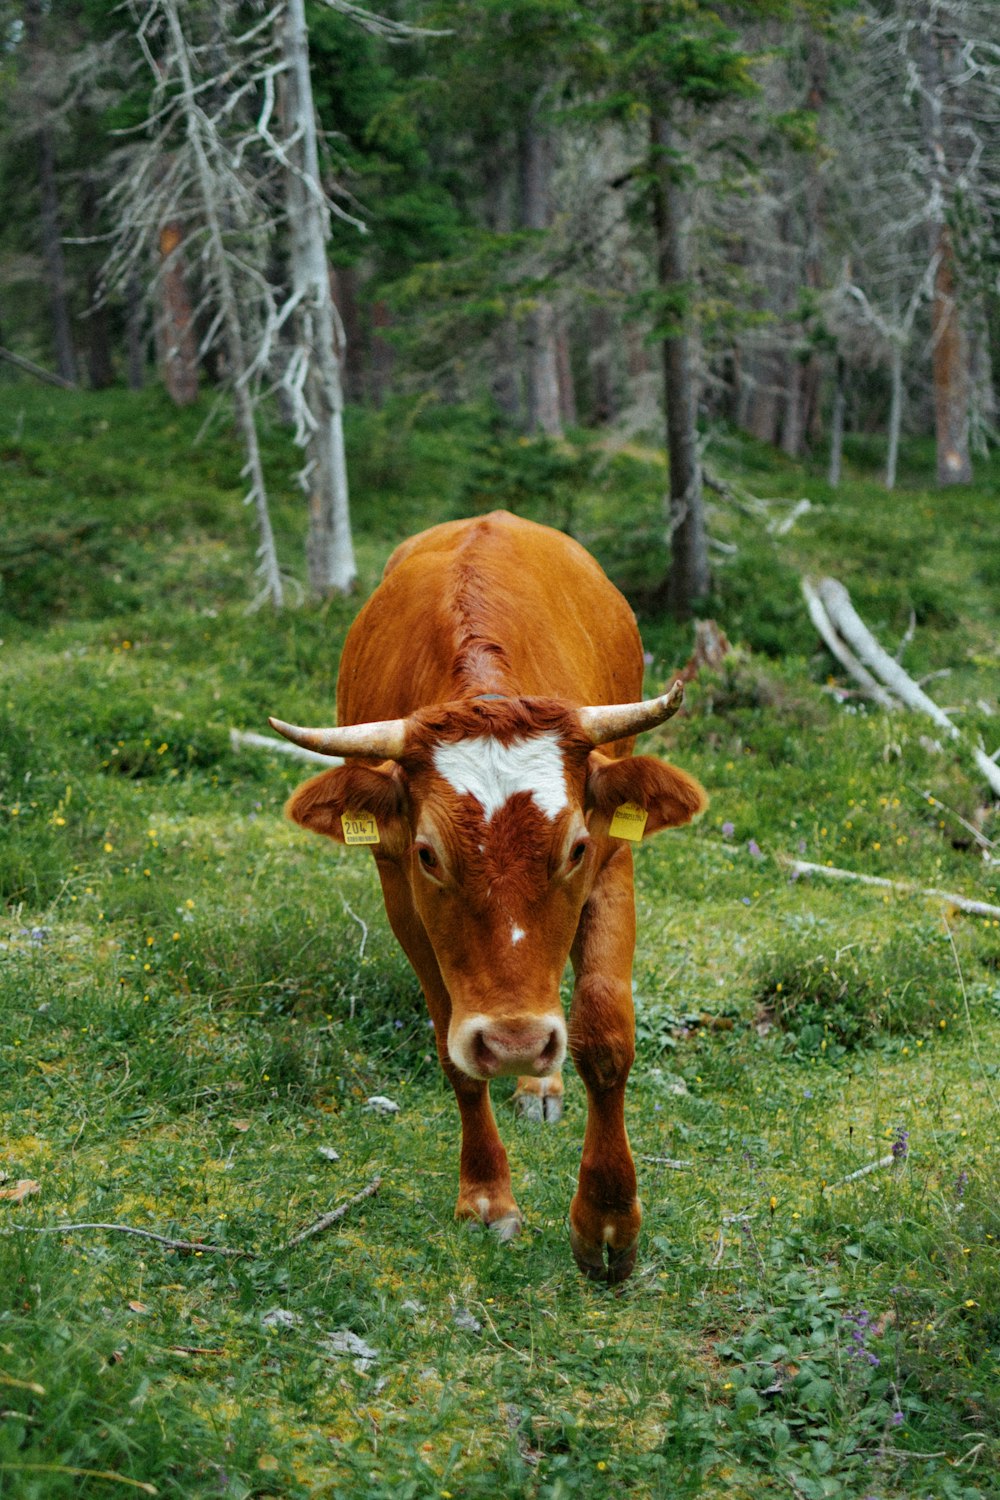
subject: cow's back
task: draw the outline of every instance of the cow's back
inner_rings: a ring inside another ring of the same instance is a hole
[[[642,649],[632,609],[586,550],[562,533],[500,511],[475,519],[444,523],[407,540],[390,556],[381,582],[352,625],[343,649],[338,686],[338,720],[343,724],[406,716],[417,708],[479,692],[496,692],[506,696],[552,696],[574,704],[633,701],[642,695]]]

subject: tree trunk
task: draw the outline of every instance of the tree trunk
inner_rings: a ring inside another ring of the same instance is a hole
[[[956,188],[948,153],[949,142],[943,114],[945,75],[954,71],[957,39],[942,40],[938,28],[945,18],[937,16],[937,5],[928,4],[920,37],[921,102],[926,152],[930,163],[932,182],[927,224],[931,255],[936,263],[931,304],[932,362],[938,483],[944,485],[971,482],[972,472],[969,445],[969,374],[966,342],[957,295],[956,258],[948,216]]]
[[[777,443],[779,422],[778,390],[779,386],[778,356],[770,352],[757,351],[748,362],[746,384],[748,391],[748,408],[745,422],[746,428],[754,438],[771,445]]]
[[[838,356],[836,362],[835,390],[831,421],[830,446],[828,470],[828,482],[831,487],[837,487],[840,481],[841,473],[846,395],[846,364],[843,356]]]
[[[201,202],[219,293],[237,422],[244,442],[247,459],[244,472],[249,476],[251,487],[245,502],[254,505],[258,524],[260,568],[265,588],[265,596],[277,610],[283,606],[283,589],[271,523],[252,398],[239,307],[220,218],[212,170],[202,135],[201,115],[197,106],[186,41],[177,8],[178,0],[161,0],[176,51],[178,69],[184,93],[184,113],[186,128],[196,162]]]
[[[557,328],[556,339],[557,368],[559,395],[560,418],[564,426],[574,426],[577,420],[577,412],[575,388],[573,376],[569,332],[564,321],[560,320]]]
[[[782,425],[781,450],[790,458],[797,459],[801,456],[803,429],[803,365],[794,350],[785,360],[785,395]]]
[[[137,271],[132,270],[129,274],[125,287],[126,319],[127,375],[128,389],[132,391],[142,390],[145,382],[145,341],[143,333],[143,310],[141,285]]]
[[[99,264],[91,250],[86,256],[86,279],[88,314],[85,324],[87,336],[87,367],[90,386],[95,390],[108,388],[114,382],[114,368],[111,346],[110,315]],[[99,197],[93,177],[88,173],[84,178],[81,190],[81,215],[85,236],[95,237],[99,234],[100,224]]]
[[[888,435],[885,481],[885,485],[888,490],[894,489],[896,481],[898,456],[903,400],[903,349],[901,343],[894,339],[891,350],[891,396],[888,426]]]
[[[298,356],[306,361],[306,374],[296,411],[296,440],[304,447],[307,461],[303,476],[309,498],[307,565],[310,592],[317,598],[350,592],[356,580],[356,568],[351,530],[343,422],[344,404],[341,370],[344,330],[333,301],[327,253],[328,215],[320,174],[315,114],[309,69],[308,37],[303,0],[288,0],[283,46],[287,63],[287,124],[293,144],[288,147],[297,170],[285,172],[291,238],[292,292],[297,298]]]
[[[60,228],[60,217],[52,132],[47,123],[43,123],[36,134],[40,197],[41,245],[51,312],[54,353],[58,372],[64,381],[75,384],[77,375],[67,288],[67,280]],[[42,0],[26,0],[24,8],[24,24],[26,41],[33,54],[37,53],[41,45]],[[45,99],[39,99],[39,106],[43,114],[47,107]]]
[[[177,406],[193,405],[198,393],[198,367],[193,312],[185,274],[183,256],[183,230],[179,221],[171,220],[161,227],[159,235],[161,266],[158,281],[160,296],[157,324],[157,343],[163,381],[168,394]]]
[[[972,470],[969,449],[969,390],[967,346],[956,296],[955,259],[950,226],[942,221],[930,226],[932,252],[937,258],[931,307],[932,359],[938,484],[945,485],[971,482]]]
[[[551,302],[547,297],[539,295],[527,321],[527,384],[529,428],[556,437],[562,435],[556,317]],[[533,103],[518,139],[521,223],[523,228],[542,232],[549,227],[551,216],[550,188],[552,165],[552,142],[538,123],[539,96]]]
[[[671,555],[666,598],[671,612],[681,620],[690,617],[694,604],[704,597],[711,586],[696,423],[696,380],[694,368],[694,339],[690,309],[685,239],[686,202],[673,154],[673,135],[670,123],[664,116],[654,116],[651,122],[651,143],[655,181],[654,210],[657,247],[658,286],[676,327],[663,337],[662,348],[670,488],[669,510]]]
[[[599,305],[592,310],[590,317],[590,333],[591,345],[588,357],[591,382],[590,422],[599,425],[605,425],[615,417],[614,383],[612,357],[613,322],[609,309],[603,305]]]
[[[491,394],[498,408],[513,425],[524,426],[523,379],[523,361],[519,347],[517,326],[513,317],[508,314],[499,323],[490,340],[489,363],[489,382]],[[517,210],[513,201],[517,193],[517,184],[513,181],[515,174],[507,169],[507,165],[494,160],[483,184],[486,220],[490,229],[497,234],[509,233],[513,227]]]

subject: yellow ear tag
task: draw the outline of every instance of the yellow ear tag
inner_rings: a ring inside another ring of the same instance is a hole
[[[611,836],[637,842],[641,841],[648,816],[647,810],[634,802],[627,802],[618,806],[611,821],[609,832]]]
[[[380,843],[380,838],[375,817],[371,814],[346,812],[341,817],[345,845],[372,845]]]

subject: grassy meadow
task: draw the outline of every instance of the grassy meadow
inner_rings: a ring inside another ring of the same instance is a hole
[[[7,384],[0,406],[0,1196],[0,1498],[355,1496],[416,1500],[585,1496],[980,1500],[1000,1493],[1000,924],[908,893],[788,877],[786,855],[1000,903],[1000,819],[974,766],[937,746],[934,725],[830,692],[842,679],[817,641],[798,588],[802,572],[839,576],[878,638],[905,663],[962,727],[991,753],[1000,742],[1000,463],[980,461],[975,487],[936,492],[930,450],[914,444],[894,495],[878,484],[879,446],[856,439],[841,488],[744,440],[720,434],[708,458],[742,492],[775,499],[765,516],[713,496],[717,591],[708,609],[738,649],[689,687],[686,711],[645,741],[701,778],[713,801],[699,825],[648,842],[637,856],[637,1060],[627,1113],[646,1214],[636,1275],[617,1290],[583,1282],[570,1256],[566,1224],[583,1134],[583,1088],[570,1072],[564,1120],[548,1128],[512,1117],[507,1083],[493,1090],[526,1228],[511,1245],[454,1220],[459,1119],[437,1065],[418,987],[388,930],[371,860],[286,824],[283,800],[308,771],[275,754],[231,750],[229,728],[265,731],[268,712],[302,723],[329,719],[344,631],[396,541],[427,524],[501,504],[574,531],[639,607],[652,693],[691,655],[692,633],[645,606],[662,571],[662,465],[654,449],[518,441],[480,413],[412,403],[350,419],[350,458],[361,583],[355,600],[252,614],[254,541],[233,434],[150,393],[64,394]],[[301,578],[304,517],[288,435],[275,428],[266,444],[280,557]],[[378,1179],[382,1186],[325,1231],[291,1246],[295,1233]],[[127,1225],[206,1247],[180,1250],[110,1229],[52,1231],[61,1224]],[[783,536],[766,529],[805,496],[813,507]]]

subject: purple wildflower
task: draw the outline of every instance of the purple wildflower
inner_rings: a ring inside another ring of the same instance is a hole
[[[968,1172],[964,1169],[959,1172],[955,1182],[955,1195],[959,1200],[963,1199],[968,1180]]]
[[[751,898],[746,896],[742,898],[742,904],[747,905],[751,905]]]
[[[898,1410],[891,1414],[890,1421],[893,1426],[897,1427],[903,1425],[905,1417],[902,1411]]]
[[[908,1143],[909,1131],[901,1126],[897,1126],[891,1148],[891,1153],[896,1163],[905,1160],[908,1154]]]
[[[654,658],[653,653],[647,650],[643,650],[643,661],[646,666],[652,665]]]
[[[844,1320],[850,1329],[851,1347],[849,1351],[850,1357],[864,1361],[874,1368],[880,1366],[880,1359],[867,1346],[866,1342],[869,1332],[873,1331],[870,1313],[862,1307],[857,1313],[846,1314]]]
[[[751,838],[748,842],[747,847],[750,854],[754,859],[763,859],[764,855],[759,845],[755,839]]]
[[[722,824],[721,832],[724,838],[731,838],[735,832],[735,826],[733,822],[728,820]]]

